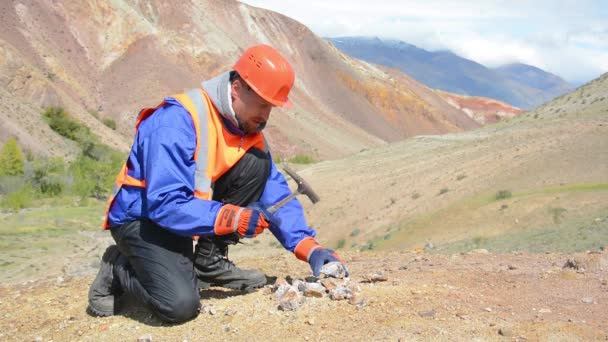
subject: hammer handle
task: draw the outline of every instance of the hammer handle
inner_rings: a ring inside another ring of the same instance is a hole
[[[275,212],[286,204],[299,194],[298,192],[293,192],[288,196],[283,199],[277,203],[274,204],[267,208],[267,211],[272,214],[276,213]]]

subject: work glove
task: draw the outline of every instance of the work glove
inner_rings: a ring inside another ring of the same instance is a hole
[[[247,206],[248,209],[254,209],[260,211],[263,215],[266,220],[270,225],[270,227],[279,227],[281,222],[280,218],[275,216],[275,215],[270,213],[267,209],[267,206],[265,205],[261,202],[257,201]]]
[[[230,204],[226,204],[221,207],[216,217],[214,225],[214,231],[215,235],[222,236],[235,233],[241,237],[252,238],[261,233],[271,225],[264,213],[263,206],[255,204],[247,207],[243,207]],[[272,219],[272,214],[268,217]]]
[[[343,267],[345,272],[345,276],[349,277],[349,273],[345,266],[343,262],[334,250],[318,247],[313,251],[308,260],[309,263],[315,277],[319,277],[321,269],[325,264],[332,262],[339,262],[342,267]]]

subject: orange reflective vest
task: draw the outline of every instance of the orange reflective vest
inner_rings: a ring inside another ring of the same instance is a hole
[[[243,135],[234,134],[228,131],[223,122],[221,116],[203,89],[195,88],[186,93],[173,96],[187,111],[190,115],[194,125],[196,136],[196,147],[193,158],[196,164],[194,192],[194,197],[204,200],[210,200],[212,196],[213,184],[218,179],[238,162],[250,148],[255,147],[261,150],[267,150],[263,134],[259,132]],[[108,215],[115,198],[123,186],[146,188],[146,179],[137,179],[129,175],[128,166],[126,162],[117,175],[111,195],[107,202],[104,222],[102,228],[109,229]],[[142,122],[165,104],[164,100],[160,105],[154,108],[145,108],[140,111],[135,126],[137,130]]]

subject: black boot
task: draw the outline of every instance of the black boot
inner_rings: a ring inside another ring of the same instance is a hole
[[[92,314],[99,316],[111,316],[118,312],[118,306],[117,299],[121,292],[118,282],[113,273],[114,267],[119,261],[119,259],[126,259],[120,253],[116,245],[112,245],[108,247],[103,255],[99,271],[89,290],[88,296],[89,302],[89,309]]]
[[[234,263],[228,259],[228,244],[220,238],[214,237],[200,237],[196,246],[194,262],[195,268],[199,282],[199,289],[205,289],[211,286],[217,286],[249,292],[266,284],[266,276],[258,270],[247,270],[236,267]]]

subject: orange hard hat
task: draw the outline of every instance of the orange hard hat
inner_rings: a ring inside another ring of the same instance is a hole
[[[291,108],[293,104],[288,100],[288,95],[293,85],[295,78],[295,74],[291,65],[279,52],[269,45],[255,45],[247,49],[235,64],[233,68],[250,87],[260,96],[265,100],[276,106]]]

